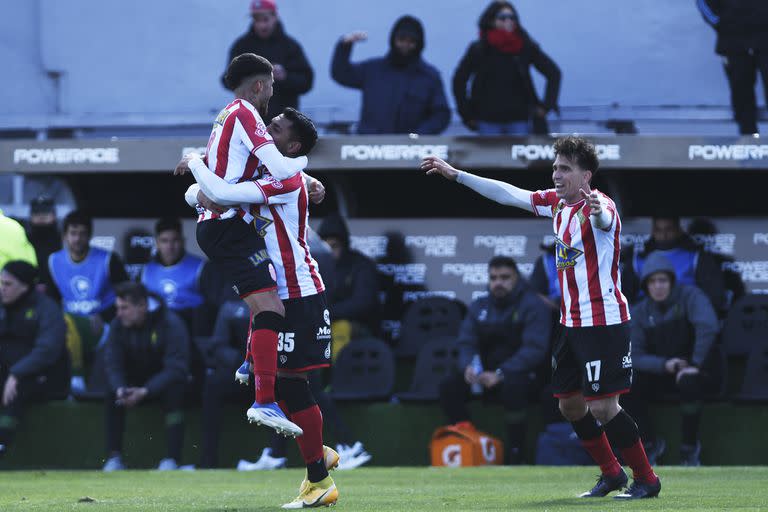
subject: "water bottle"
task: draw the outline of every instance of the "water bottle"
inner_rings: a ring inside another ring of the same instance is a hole
[[[480,358],[480,356],[476,354],[471,361],[471,365],[474,370],[476,375],[479,375],[483,370],[482,364]],[[478,382],[474,382],[476,383],[471,384],[471,393],[474,395],[478,395],[482,394],[483,390],[483,386]]]

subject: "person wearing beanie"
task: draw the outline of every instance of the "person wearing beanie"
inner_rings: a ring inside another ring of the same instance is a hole
[[[699,465],[701,448],[698,431],[701,417],[702,398],[718,389],[722,371],[712,350],[719,330],[717,316],[705,294],[695,286],[678,283],[673,263],[664,253],[657,251],[649,254],[644,264],[641,285],[647,297],[632,308],[632,365],[636,371],[630,393],[624,396],[623,404],[636,420],[643,438],[648,445],[649,458],[658,458],[663,453],[666,442],[656,437],[648,410],[648,403],[656,397],[672,394],[679,394],[682,417],[680,459],[682,465]]]
[[[6,262],[0,273],[0,392],[0,456],[5,452],[13,438],[22,411],[28,402],[54,396],[65,397],[69,392],[68,360],[65,348],[66,329],[62,311],[54,301],[35,289],[37,269],[27,262],[19,260]]]
[[[52,197],[45,195],[39,195],[30,202],[30,215],[27,227],[27,237],[35,249],[37,261],[41,263],[39,269],[39,281],[43,287],[43,291],[47,291],[46,283],[50,283],[51,278],[49,269],[46,263],[51,254],[62,249],[62,238],[57,223],[55,204]]]
[[[518,13],[512,4],[506,1],[493,1],[482,13],[478,22],[480,37],[469,46],[454,74],[453,81],[453,91],[459,115],[468,128],[483,135],[525,135],[531,133],[547,134],[546,112],[559,110],[557,105],[561,76],[559,68],[521,26]],[[539,99],[533,83],[530,70],[531,65],[546,78],[546,91],[543,101]],[[470,80],[472,85],[468,91]]]
[[[271,62],[274,68],[274,91],[265,119],[267,123],[274,117],[278,115],[287,107],[299,108],[299,96],[308,93],[313,86],[314,72],[308,61],[300,44],[293,38],[286,34],[278,13],[278,9],[275,0],[251,0],[250,7],[251,23],[246,32],[233,43],[229,51],[229,61],[244,53],[253,53],[263,56]],[[222,82],[227,89],[234,90],[226,82],[225,76],[222,76]]]
[[[423,60],[421,55],[425,46],[424,30],[420,20],[411,16],[403,16],[396,21],[390,33],[388,53],[384,56],[370,59],[357,63],[351,63],[350,58],[354,43],[367,40],[367,33],[360,31],[352,32],[342,37],[336,45],[332,61],[331,77],[341,85],[362,90],[362,105],[357,130],[358,134],[440,134],[449,124],[450,114],[440,75],[437,69]]]

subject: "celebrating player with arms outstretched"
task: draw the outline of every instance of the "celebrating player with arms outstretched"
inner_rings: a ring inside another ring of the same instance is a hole
[[[500,181],[483,178],[454,168],[439,158],[427,157],[420,166],[428,174],[437,174],[462,184],[495,201],[529,211],[538,216],[552,217],[556,241],[556,258],[561,294],[561,331],[553,349],[553,388],[563,415],[570,421],[582,444],[601,468],[601,476],[596,486],[581,497],[601,497],[626,485],[627,477],[611,450],[611,443],[619,449],[624,460],[633,470],[634,483],[615,498],[628,499],[658,496],[661,486],[660,481],[649,464],[635,422],[619,405],[619,396],[629,391],[632,372],[629,330],[630,317],[627,301],[621,291],[619,268],[621,222],[613,202],[609,197],[589,185],[599,165],[594,146],[582,137],[564,137],[554,143],[556,157],[553,168],[554,189],[531,192]]]

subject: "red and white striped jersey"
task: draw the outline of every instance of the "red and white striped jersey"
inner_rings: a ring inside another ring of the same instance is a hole
[[[607,195],[595,190],[601,196],[612,219],[609,227],[605,230],[592,226],[589,207],[584,200],[570,205],[558,198],[554,189],[532,192],[530,199],[535,215],[552,217],[555,236],[555,256],[561,293],[561,323],[568,327],[581,327],[611,325],[627,322],[630,318],[628,303],[621,290],[621,281],[619,267],[621,222],[614,203]]]
[[[215,121],[208,143],[204,160],[208,168],[230,184],[252,179],[261,163],[255,152],[264,145],[274,143],[260,115],[253,105],[246,100],[236,99],[221,111]],[[198,222],[216,218],[229,218],[238,215],[249,223],[253,220],[247,204],[232,208],[220,215],[204,209],[198,218]]]
[[[253,205],[254,224],[265,239],[268,252],[276,270],[278,294],[281,299],[290,299],[315,295],[326,289],[319,272],[317,263],[311,255],[307,241],[309,221],[308,192],[301,173],[282,181],[276,181],[262,166],[263,176],[257,182],[267,202],[263,205]]]

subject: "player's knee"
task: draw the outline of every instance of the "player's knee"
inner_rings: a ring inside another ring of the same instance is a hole
[[[293,378],[278,375],[276,382],[277,393],[282,401],[284,401],[287,408],[290,413],[297,412],[308,408],[316,404],[316,402],[310,390],[308,380],[301,378]]]
[[[621,409],[618,402],[618,396],[595,400],[594,400],[589,403],[589,408],[595,418],[603,424],[607,423],[609,421],[619,413]]]
[[[581,419],[587,413],[587,405],[582,395],[575,395],[575,396],[564,398],[560,398],[558,402],[558,406],[561,413],[565,419],[571,422]]]
[[[245,300],[254,315],[262,314],[268,312],[273,312],[281,316],[285,316],[285,309],[283,304],[276,292],[272,291],[270,292],[259,293],[247,296]]]

